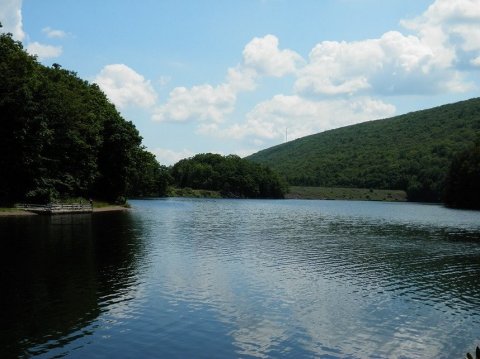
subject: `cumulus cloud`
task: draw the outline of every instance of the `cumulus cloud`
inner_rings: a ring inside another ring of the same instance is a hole
[[[330,96],[363,94],[378,95],[435,94],[449,92],[461,92],[471,90],[474,85],[462,71],[462,65],[477,66],[480,50],[480,0],[436,0],[419,18],[401,22],[412,34],[406,35],[396,31],[387,32],[379,38],[353,42],[324,41],[316,45],[309,54],[308,64],[300,70],[295,86],[295,91],[302,95]]]
[[[253,140],[263,139],[270,140],[284,138],[286,129],[288,129],[288,139],[290,140],[310,134],[356,123],[392,116],[395,112],[395,106],[367,97],[352,99],[339,99],[319,101],[313,101],[297,96],[276,95],[272,99],[258,104],[246,115],[246,121],[242,124],[237,124],[223,129],[217,124],[200,127],[201,133],[223,138],[243,139],[247,136]]]
[[[302,57],[294,51],[286,49],[281,51],[279,48],[279,39],[273,35],[267,35],[262,38],[255,38],[246,45],[243,51],[243,59],[245,66],[256,70],[259,74],[263,74],[269,76],[281,77],[290,73],[294,73],[299,65],[303,63]]]
[[[238,67],[228,69],[227,78],[227,83],[233,91],[238,92],[247,91],[251,91],[255,90],[256,86],[256,80],[258,76],[257,72],[253,69],[239,65]]]
[[[480,55],[480,28],[478,25],[480,22],[480,0],[436,0],[422,15],[412,20],[406,20],[401,23],[408,29],[416,31],[423,42],[427,44],[436,50],[439,56],[445,57],[447,62],[462,61],[461,57],[467,57],[464,59],[470,61]]]
[[[51,27],[46,27],[42,29],[42,32],[49,38],[55,38],[60,39],[66,37],[67,35],[64,31],[50,28]]]
[[[62,53],[62,47],[60,46],[55,46],[42,44],[38,42],[32,42],[27,45],[26,49],[30,54],[35,55],[37,56],[39,60],[42,60],[50,58],[54,58],[59,57]]]
[[[22,13],[22,0],[0,0],[0,21],[3,27],[1,32],[8,32],[12,33],[14,39],[20,41],[24,41],[27,36],[23,30]],[[35,55],[41,60],[58,57],[62,54],[62,46],[54,46],[40,43],[35,41],[27,44],[26,49],[30,54]],[[50,31],[57,31],[59,30],[54,30],[50,29]]]
[[[447,91],[463,91],[468,89],[470,85],[462,80],[457,70],[452,67],[451,60],[452,56],[448,56],[448,60],[419,38],[411,35],[407,36],[395,31],[385,33],[380,39],[373,39],[357,42],[330,42],[326,41],[316,45],[310,54],[308,66],[301,70],[295,85],[295,89],[299,94],[318,95],[331,95],[368,93],[380,95],[416,94],[432,94]]]
[[[255,90],[258,78],[262,76],[269,76],[280,77],[296,71],[298,66],[303,60],[299,55],[290,50],[280,50],[278,39],[272,35],[267,35],[262,38],[254,38],[244,47],[242,62],[235,67],[229,68],[224,82],[216,86],[207,84],[194,86],[190,88],[178,87],[171,91],[167,100],[163,105],[158,106],[153,116],[153,120],[162,122],[167,121],[176,122],[193,121],[210,122],[218,124],[224,121],[227,115],[234,112],[238,93]],[[200,127],[209,127],[205,123]],[[209,132],[203,130],[199,132]]]
[[[157,121],[179,121],[181,122],[191,120],[205,121],[222,122],[225,115],[233,111],[236,98],[235,93],[230,86],[225,84],[214,87],[209,85],[194,86],[189,89],[183,87],[177,87],[170,93],[167,103],[157,108],[152,118]]]
[[[23,30],[22,17],[21,6],[22,8],[22,0],[0,0],[0,21],[3,27],[3,31],[12,33],[15,39],[21,41],[25,39],[25,34]]]
[[[237,69],[230,69],[228,76],[231,81],[215,86],[207,84],[194,86],[190,88],[182,87],[176,87],[170,92],[167,102],[157,107],[152,117],[153,121],[166,122],[178,122],[195,121],[219,123],[224,121],[225,116],[233,112],[235,108],[236,98],[239,91],[248,89],[254,87],[254,83],[247,73]]]
[[[113,103],[120,108],[124,108],[132,105],[144,108],[148,108],[154,105],[156,102],[157,95],[150,82],[131,68],[123,64],[112,64],[104,67],[94,80],[106,94]]]
[[[347,93],[353,93],[370,87],[362,68],[374,68],[380,66],[380,60],[381,54],[375,47],[370,45],[370,41],[363,43],[350,43],[342,42],[324,41],[314,47],[309,56],[309,63],[299,73],[298,79],[295,84],[295,88],[298,93],[305,93],[309,92],[322,94],[335,95]]]

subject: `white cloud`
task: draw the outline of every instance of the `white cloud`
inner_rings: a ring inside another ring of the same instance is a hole
[[[285,130],[288,129],[288,139],[290,140],[314,133],[366,121],[393,116],[396,107],[381,101],[365,97],[347,100],[343,99],[319,101],[313,101],[297,96],[276,95],[271,100],[260,103],[247,115],[247,120],[242,124],[236,124],[224,129],[215,124],[201,127],[199,132],[222,138],[242,139],[249,137],[254,144],[257,139],[280,140],[285,137]]]
[[[176,87],[170,94],[167,102],[157,108],[152,118],[156,121],[177,121],[181,122],[190,120],[205,121],[212,121],[216,123],[222,122],[225,115],[233,111],[236,98],[235,92],[226,83],[215,87],[208,85],[193,86],[192,88],[188,89],[184,87]]]
[[[471,63],[472,65],[480,67],[480,56],[479,56],[476,58],[471,60]]]
[[[192,157],[195,153],[187,149],[184,149],[180,151],[176,151],[168,149],[160,148],[156,148],[148,150],[154,154],[161,165],[169,166],[174,164],[182,159]]]
[[[294,73],[299,65],[303,63],[302,57],[294,51],[286,49],[280,51],[278,47],[279,43],[278,38],[272,35],[267,35],[262,38],[255,38],[246,45],[243,52],[243,61],[245,66],[252,68],[260,74],[271,76],[280,77],[290,73]]]
[[[364,70],[369,69],[373,70],[381,65],[381,51],[373,45],[372,41],[370,40],[363,43],[353,43],[326,41],[316,45],[309,54],[309,64],[299,71],[299,75],[295,85],[295,90],[299,93],[308,93],[334,95],[354,93],[370,87]]]
[[[104,67],[94,80],[106,94],[111,101],[120,108],[124,108],[131,105],[146,108],[152,107],[156,102],[157,95],[150,82],[131,68],[123,64],[112,64]]]
[[[235,92],[247,91],[251,91],[255,90],[256,86],[256,80],[258,76],[256,71],[250,68],[245,67],[241,66],[237,66],[236,68],[232,68],[228,69],[227,78],[227,83],[231,88]]]
[[[309,57],[310,63],[299,72],[299,77],[295,84],[295,89],[299,94],[316,95],[329,95],[370,93],[383,95],[413,93],[432,93],[465,91],[470,88],[470,84],[464,81],[457,70],[453,68],[451,62],[452,56],[445,56],[446,50],[440,53],[416,36],[407,36],[395,31],[384,33],[381,38],[355,42],[323,42],[315,46]]]
[[[480,49],[480,0],[436,0],[421,16],[409,21],[403,21],[402,24],[407,28],[416,31],[423,42],[427,44],[436,50],[436,55],[445,57],[451,62],[461,60],[461,57],[466,57],[467,62],[478,56]],[[461,49],[463,53],[457,51]]]
[[[461,20],[480,20],[480,8],[478,0],[437,0],[430,6],[425,14],[425,16],[435,20],[443,21],[448,20],[454,20],[452,21]]]
[[[421,16],[411,21],[405,21],[406,24],[409,24],[414,27],[420,27],[435,25],[445,27],[448,25],[462,24],[469,23],[474,26],[476,21],[480,20],[480,4],[478,0],[435,0]]]
[[[22,0],[0,0],[0,21],[3,27],[1,30],[3,32],[8,32],[12,33],[15,39],[21,41],[25,38],[25,34],[23,30],[21,9],[22,5]]]
[[[54,46],[50,45],[42,44],[38,42],[32,42],[27,45],[26,49],[30,54],[38,56],[39,60],[42,60],[50,58],[54,58],[59,57],[62,53],[62,47],[60,46]]]
[[[46,27],[42,29],[42,32],[49,38],[55,38],[60,39],[66,37],[67,35],[64,31],[60,30],[53,29],[49,27]]]
[[[257,78],[261,75],[279,77],[296,71],[298,64],[303,61],[299,55],[290,50],[278,50],[278,39],[272,35],[268,35],[262,38],[255,38],[246,45],[243,52],[243,61],[235,67],[228,69],[225,82],[216,86],[208,84],[194,86],[190,88],[182,87],[177,87],[170,92],[167,102],[157,108],[152,118],[156,121],[170,121],[174,122],[195,121],[219,123],[223,122],[228,114],[234,112],[238,93],[255,90]],[[202,128],[208,125],[202,124]]]
[[[374,94],[378,95],[431,94],[471,91],[473,85],[461,66],[469,65],[477,66],[477,60],[480,55],[480,0],[436,0],[423,15],[413,20],[401,22],[408,30],[412,30],[414,34],[406,35],[396,31],[387,32],[378,39],[371,39],[355,42],[342,42],[324,41],[315,46],[309,56],[309,62],[299,73],[295,86],[296,93],[303,95],[311,95]]]
[[[27,36],[23,30],[22,13],[22,0],[0,0],[0,21],[3,27],[0,31],[4,32],[8,32],[12,33],[14,40],[23,41]],[[26,47],[27,52],[38,57],[39,60],[58,57],[62,54],[62,46],[54,46],[40,43],[35,41],[36,42],[30,42]],[[50,30],[51,31],[59,31],[57,30]]]

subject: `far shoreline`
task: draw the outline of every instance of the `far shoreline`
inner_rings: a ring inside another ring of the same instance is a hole
[[[131,208],[119,205],[107,205],[109,206],[105,206],[96,208],[94,206],[93,211],[93,213],[108,212],[127,211]]]

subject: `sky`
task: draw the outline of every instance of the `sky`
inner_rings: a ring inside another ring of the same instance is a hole
[[[132,121],[140,132],[145,147],[156,155],[161,164],[170,165],[183,158],[207,152],[245,156],[266,148],[307,135],[366,121],[384,118],[480,96],[480,0],[147,0],[0,0],[0,20],[3,32],[9,32],[45,65],[60,64],[63,68],[74,71],[82,78],[98,84],[126,120]]]

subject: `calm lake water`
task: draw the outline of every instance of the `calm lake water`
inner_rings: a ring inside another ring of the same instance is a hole
[[[480,344],[480,212],[451,210],[435,205],[346,201],[161,199],[131,202],[133,209],[127,212],[69,216],[0,218],[0,242],[1,314],[0,357],[79,358],[387,358],[460,358]]]

